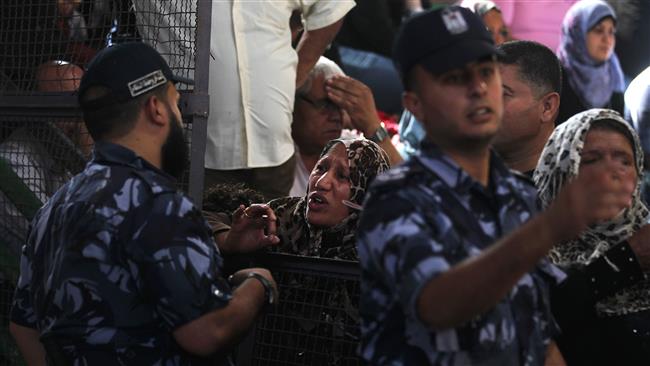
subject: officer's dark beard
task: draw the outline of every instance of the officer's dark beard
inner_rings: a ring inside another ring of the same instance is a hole
[[[187,167],[189,159],[189,150],[187,146],[179,120],[175,116],[168,106],[168,111],[170,115],[170,132],[161,149],[162,159],[161,165],[163,171],[177,179],[181,179],[182,175]]]

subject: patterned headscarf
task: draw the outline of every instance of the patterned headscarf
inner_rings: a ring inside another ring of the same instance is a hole
[[[562,27],[561,41],[558,51],[558,56],[567,73],[568,81],[584,105],[588,108],[600,108],[605,106],[611,98],[613,92],[623,92],[625,88],[624,76],[618,58],[614,52],[605,63],[597,64],[589,55],[586,42],[587,33],[605,17],[610,17],[616,21],[616,16],[613,10],[604,0],[582,0],[573,5],[565,15]]]
[[[486,0],[464,0],[461,4],[461,6],[469,8],[471,10],[482,18],[485,14],[492,10],[495,10],[501,13],[501,9],[492,1]]]
[[[545,208],[555,199],[564,185],[578,174],[581,161],[581,154],[587,134],[594,122],[601,120],[611,120],[617,122],[632,135],[636,169],[638,173],[637,185],[633,194],[632,205],[614,218],[606,222],[591,226],[580,235],[578,239],[559,245],[552,249],[550,257],[553,262],[564,268],[579,265],[586,265],[602,255],[613,246],[627,239],[649,220],[650,214],[640,197],[640,190],[643,168],[643,154],[638,136],[634,130],[617,112],[606,109],[592,109],[576,115],[557,127],[549,139],[540,157],[533,178],[538,189],[541,203]],[[645,282],[621,291],[615,295],[598,303],[597,310],[602,314],[616,315],[650,309],[650,283]]]
[[[360,212],[350,208],[350,215],[334,227],[328,228],[316,228],[309,224],[306,217],[307,203],[307,195],[304,197],[286,197],[273,200],[268,203],[275,212],[278,219],[278,232],[281,242],[279,250],[285,253],[350,260],[358,260],[356,248],[356,234]],[[362,206],[368,185],[379,174],[389,169],[389,161],[385,152],[375,143],[366,139],[337,139],[329,142],[323,150],[321,157],[331,150],[338,143],[345,145],[349,165],[351,190],[349,201]]]

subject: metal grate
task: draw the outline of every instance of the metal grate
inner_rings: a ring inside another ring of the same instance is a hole
[[[0,237],[15,255],[18,255],[20,246],[24,243],[29,223],[35,212],[54,192],[74,175],[83,169],[90,145],[75,144],[74,139],[80,142],[86,137],[80,132],[72,132],[80,126],[78,118],[51,118],[45,120],[34,117],[17,117],[1,116],[0,124],[7,133],[0,142],[0,175],[3,179],[0,183]],[[69,136],[64,130],[70,131]]]
[[[254,264],[271,270],[279,286],[280,298],[279,305],[258,319],[253,331],[240,347],[238,354],[238,365],[360,365],[357,351],[360,334],[358,309],[359,299],[359,273],[358,264],[354,262],[276,254],[268,254]]]
[[[195,1],[178,0],[174,1],[166,0],[138,0],[133,2],[132,11],[135,17],[138,36],[145,42],[153,46],[163,55],[174,72],[182,77],[194,78],[196,46],[196,19],[197,5]],[[182,88],[191,88],[191,86],[178,84]]]
[[[0,205],[0,238],[14,248],[19,248],[26,238],[28,224],[37,209],[44,203],[64,184],[73,176],[83,170],[91,152],[92,141],[83,127],[81,117],[40,117],[10,116],[2,115],[0,119],[0,129],[4,132],[0,142]],[[180,183],[181,188],[187,190],[190,171],[186,171]],[[186,122],[185,135],[191,137],[192,125]]]
[[[193,77],[195,64],[197,21],[197,0],[3,0],[0,4],[0,84],[0,94],[15,95],[31,95],[36,89],[37,69],[39,65],[56,60],[66,61],[81,67],[85,66],[98,51],[110,44],[128,41],[143,41],[157,48],[166,59],[174,72],[186,77]]]

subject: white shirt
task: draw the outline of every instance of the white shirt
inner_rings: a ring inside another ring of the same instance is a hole
[[[355,4],[354,0],[237,0],[214,0],[212,4],[212,23],[210,45],[210,70],[209,91],[210,107],[205,158],[205,168],[224,170],[278,166],[288,160],[294,152],[291,134],[291,126],[295,87],[297,55],[291,44],[289,21],[292,11],[296,9],[302,10],[306,30],[314,30],[329,26],[342,18]],[[194,56],[193,52],[195,19],[190,13],[196,11],[196,0],[187,2],[172,2],[161,0],[141,0],[134,3],[139,30],[145,41],[153,45],[168,61],[173,70],[193,66]]]
[[[293,184],[289,193],[289,197],[304,197],[307,192],[309,177],[311,172],[306,168],[300,154],[296,150],[296,165],[294,175],[294,179]]]
[[[635,78],[630,84],[625,92],[624,99],[626,108],[629,114],[629,119],[639,135],[641,142],[644,151],[649,152],[650,150],[650,88],[650,67],[648,67]]]
[[[353,0],[230,1],[213,2],[211,44],[213,55],[210,65],[209,91],[210,95],[210,114],[208,120],[208,135],[205,159],[206,168],[225,170],[277,166],[289,159],[295,153],[291,136],[291,127],[295,88],[297,54],[291,46],[290,17],[293,10],[301,8],[307,30],[321,29],[341,19],[355,4]]]

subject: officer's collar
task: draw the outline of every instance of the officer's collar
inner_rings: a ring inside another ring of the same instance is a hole
[[[474,184],[481,185],[462,169],[452,158],[447,155],[436,145],[430,142],[426,141],[422,144],[420,153],[415,156],[421,163],[424,167],[432,172],[444,182],[448,186],[461,192],[465,192],[471,188]],[[502,179],[509,176],[509,170],[495,152],[490,149],[490,185],[499,185]]]
[[[143,158],[139,156],[133,151],[122,145],[112,143],[103,141],[96,141],[94,147],[92,159],[92,162],[107,163],[113,165],[122,165],[131,167],[139,170],[143,169],[152,170],[161,175],[174,182],[177,180],[175,178],[151,164]]]

